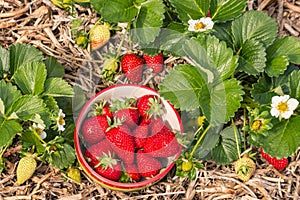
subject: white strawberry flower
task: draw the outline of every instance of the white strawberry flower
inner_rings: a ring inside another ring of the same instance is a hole
[[[189,26],[188,29],[189,31],[196,32],[204,32],[213,28],[214,24],[214,23],[210,17],[202,17],[202,18],[195,20],[192,19],[188,21]]]
[[[272,97],[271,111],[271,115],[277,118],[279,117],[281,120],[281,118],[288,119],[291,117],[294,111],[298,106],[299,103],[297,99],[292,98],[291,99],[289,95],[286,95],[282,96],[276,96]]]
[[[65,130],[64,125],[65,125],[65,121],[64,119],[65,115],[62,110],[63,109],[59,109],[59,111],[58,116],[56,120],[57,120],[57,123],[58,131],[63,131]]]
[[[45,139],[47,136],[46,132],[44,131],[45,127],[43,125],[34,123],[33,124],[31,129],[37,133],[40,137],[41,139]]]

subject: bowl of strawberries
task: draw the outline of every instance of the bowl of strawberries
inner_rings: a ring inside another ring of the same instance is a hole
[[[155,183],[162,179],[174,167],[174,161],[181,155],[182,147],[177,136],[183,132],[183,128],[179,114],[173,106],[167,101],[160,97],[157,91],[145,86],[130,84],[122,84],[109,87],[99,92],[86,103],[82,109],[76,121],[76,127],[74,133],[75,148],[79,163],[88,176],[101,185],[107,188],[124,191],[130,191],[142,189]]]

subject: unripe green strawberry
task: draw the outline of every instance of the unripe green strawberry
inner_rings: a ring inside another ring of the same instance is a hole
[[[111,58],[113,57],[105,59],[104,63],[103,64],[103,68],[101,74],[102,72],[103,78],[104,80],[108,82],[109,81],[113,81],[114,77],[114,76],[117,72],[118,66],[118,60],[115,58]]]
[[[81,183],[81,177],[80,170],[77,168],[72,167],[72,168],[69,169],[67,173],[67,176],[73,180],[79,183]]]
[[[246,155],[245,156],[237,160],[234,164],[234,168],[237,175],[239,179],[245,182],[249,180],[255,171],[256,169],[256,165],[254,161]]]
[[[101,46],[107,41],[110,39],[110,26],[107,24],[96,24],[90,29],[90,33],[89,37],[91,42],[91,46],[92,50],[96,49]]]
[[[35,159],[31,156],[28,156],[21,158],[17,167],[17,172],[16,170],[17,178],[17,183],[20,185],[24,183],[26,181],[34,174],[37,164]]]
[[[193,168],[193,163],[191,161],[184,159],[182,163],[182,170],[187,172],[192,170]]]

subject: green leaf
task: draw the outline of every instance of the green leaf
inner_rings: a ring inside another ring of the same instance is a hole
[[[56,97],[61,97],[63,96],[68,97],[72,97],[74,93],[72,87],[64,80],[60,78],[50,78],[45,81],[45,90],[43,94],[44,95],[46,95]]]
[[[112,1],[102,0],[91,0],[90,2],[95,11],[101,15],[106,21],[118,23],[116,22],[129,22],[133,20],[136,16],[137,15],[139,10],[134,3],[134,0],[116,0]]]
[[[26,63],[18,68],[15,72],[13,78],[23,93],[24,94],[30,94],[37,95],[41,94],[44,90],[44,83],[46,79],[47,73],[45,64],[41,62],[28,62],[30,63]]]
[[[228,79],[216,85],[209,86],[210,88],[208,94],[205,90],[199,91],[199,104],[202,109],[204,114],[211,125],[216,126],[225,123],[229,121],[230,117],[233,117],[235,113],[241,105],[240,103],[243,99],[242,95],[244,94],[240,82],[234,79]]]
[[[270,77],[276,77],[280,75],[281,74],[283,74],[289,64],[289,60],[288,57],[284,56],[278,56],[274,58],[273,58],[270,63],[267,63],[266,72]]]
[[[300,77],[300,72],[298,69],[297,71],[293,71],[288,77],[288,84],[290,92],[290,96],[299,100],[300,98],[300,81],[299,83]]]
[[[276,94],[275,93],[273,90],[272,92],[273,86],[271,78],[267,77],[262,77],[260,78],[259,78],[258,82],[253,85],[253,89],[251,92],[251,94],[256,102],[262,105],[263,104],[270,104],[271,102],[272,97]]]
[[[203,37],[200,41],[201,46],[206,50],[207,57],[211,64],[210,65],[217,69],[218,72],[223,80],[228,78],[231,77],[235,70],[238,64],[237,62],[238,60],[238,56],[233,56],[233,52],[232,49],[228,48],[227,47],[225,42],[221,41],[221,43],[216,37],[210,36],[206,36],[208,37]],[[191,49],[195,49],[195,44],[190,43],[190,44],[188,42],[187,46],[190,45],[190,50]]]
[[[261,72],[263,72],[266,66],[266,54],[265,49],[262,44],[257,41],[253,40],[249,40],[242,44],[239,60],[239,65],[238,70],[243,71],[251,75],[256,75],[260,73]]]
[[[211,6],[210,8],[211,12],[211,16],[214,21],[228,21],[233,19],[239,16],[245,9],[247,0],[211,0]]]
[[[4,48],[0,46],[0,78],[4,77],[3,76],[3,72],[5,71],[6,72],[8,71],[10,66],[9,57],[9,51]]]
[[[236,130],[238,138],[238,141],[236,141],[234,133],[234,127],[231,126],[226,128],[221,132],[220,136],[220,140],[218,146],[217,146],[212,150],[212,154],[213,160],[222,165],[227,165],[231,163],[239,158],[237,147],[237,142],[239,142],[239,147],[241,147],[241,136],[240,131]]]
[[[178,14],[179,19],[180,19],[185,23],[186,23],[191,19],[199,19],[206,16],[208,12],[210,1],[211,0],[203,0],[199,1],[189,0],[170,0],[171,5],[175,8]]]
[[[234,49],[235,45],[234,45],[232,32],[231,28],[232,24],[231,22],[226,22],[228,23],[219,23],[214,25],[214,30],[216,30],[212,32],[212,35],[216,36],[220,41],[222,41],[226,42],[227,46],[233,49]]]
[[[298,148],[300,145],[300,117],[299,115],[297,116],[293,116],[288,120],[283,120],[280,122],[274,125],[272,129],[267,132],[266,137],[261,137],[260,143],[264,146],[262,146],[266,153],[270,154],[272,157],[276,157],[279,159],[284,157],[288,157],[295,153]]]
[[[21,119],[25,121],[35,116],[35,114],[39,114],[41,115],[46,112],[48,112],[48,111],[45,104],[44,104],[42,99],[35,95],[24,95],[15,100],[10,108],[7,112],[8,113],[7,116],[8,116],[13,113],[14,113]]]
[[[21,44],[17,43],[19,44],[13,45],[10,48],[10,73],[13,75],[18,68],[22,65],[29,62],[38,61],[36,62],[42,61],[43,57],[43,53],[41,51],[34,47],[30,45],[26,44]]]
[[[142,3],[136,20],[135,21],[134,25],[135,29],[133,29],[135,33],[134,36],[139,39],[137,40],[142,43],[147,44],[154,41],[155,37],[158,36],[159,32],[160,32],[160,28],[163,24],[164,14],[165,11],[164,6],[162,0],[149,0],[143,3]]]
[[[189,65],[179,65],[174,67],[164,79],[162,83],[159,86],[159,92],[162,97],[168,100],[173,104],[175,108],[179,108],[182,110],[191,111],[200,106],[199,101],[199,92],[202,90],[207,90],[206,86],[206,82],[204,81],[203,77],[197,68],[193,66]]]
[[[219,143],[220,135],[220,133],[223,127],[223,125],[222,125],[215,127],[211,127],[206,134],[203,139],[199,146],[197,148],[194,155],[195,158],[200,160],[209,159],[208,156],[211,152],[214,147]]]
[[[288,60],[292,63],[296,64],[300,64],[300,42],[297,38],[293,37],[290,36],[290,37],[287,36],[276,40],[272,45],[268,47],[267,52],[267,58],[268,62],[270,62],[277,57],[284,56],[288,57]]]
[[[64,67],[57,61],[55,57],[48,57],[45,61],[45,63],[47,71],[47,78],[52,78],[56,77],[59,78],[63,78],[63,77],[65,73]]]
[[[0,144],[0,148],[4,147],[6,145],[11,142],[11,141],[15,136],[16,134],[21,132],[22,131],[22,127],[18,122],[11,120],[4,120],[0,125],[0,139],[1,137]]]
[[[253,11],[247,11],[244,15],[233,21],[232,26],[232,31],[234,38],[236,46],[239,47],[243,46],[244,43],[249,40],[255,40],[262,44],[266,47],[272,44],[272,43],[275,39],[277,36],[277,29],[278,29],[276,21],[269,16],[263,12],[259,11],[255,11],[251,10]]]
[[[76,157],[75,156],[75,152],[73,148],[73,147],[66,143],[63,143],[61,148],[58,148],[55,152],[51,153],[50,157],[46,158],[53,166],[62,169],[66,168],[70,166],[74,163]]]
[[[42,144],[40,140],[40,137],[32,132],[34,131],[27,129],[29,130],[24,131],[21,136],[20,140],[22,141],[22,147],[24,148],[28,148],[34,146],[36,147],[38,155],[44,152],[45,151],[45,147]]]
[[[12,85],[11,83],[6,83],[5,81],[1,80],[0,83],[0,100],[1,98],[5,106],[6,111],[8,110],[14,100],[19,98],[21,95],[21,93],[18,89],[17,91],[17,87]]]

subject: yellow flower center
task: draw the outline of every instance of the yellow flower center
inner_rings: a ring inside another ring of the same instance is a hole
[[[281,111],[279,112],[284,112],[288,111],[288,106],[286,102],[280,102],[277,106],[277,110]]]
[[[254,131],[256,130],[256,131],[260,129],[262,125],[262,121],[260,120],[255,120],[251,126],[250,129]]]
[[[58,120],[58,124],[60,125],[64,125],[65,122],[64,117],[60,116]]]
[[[201,22],[200,22],[194,26],[194,29],[197,30],[205,28],[205,25]]]
[[[37,128],[35,129],[37,134],[39,135],[44,131],[40,128]]]

